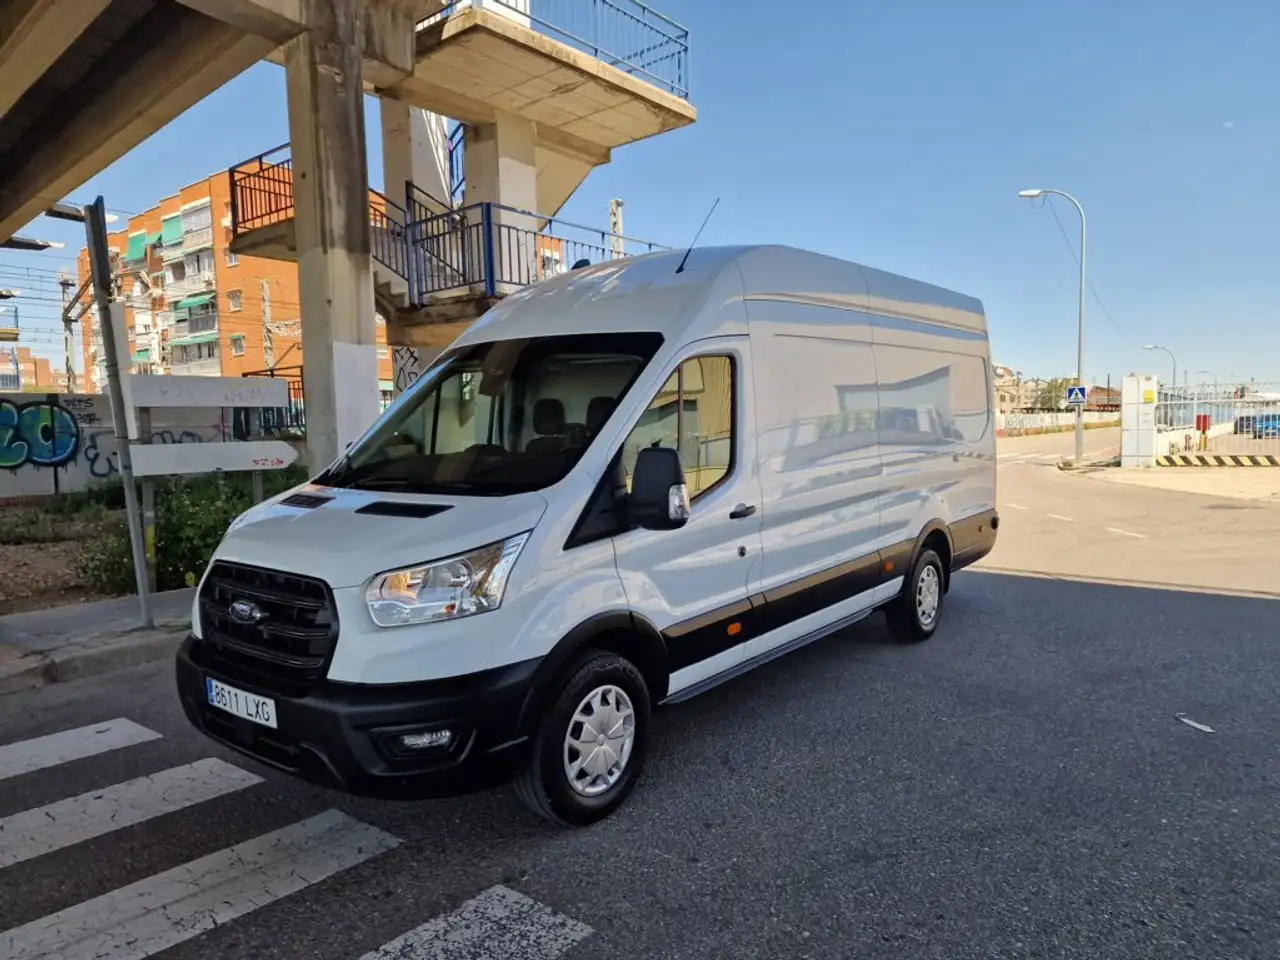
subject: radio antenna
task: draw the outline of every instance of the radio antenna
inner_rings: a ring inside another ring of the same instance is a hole
[[[682,273],[686,263],[703,230],[704,229],[719,203],[719,197],[717,197],[711,208],[708,212],[675,272],[677,274]]]

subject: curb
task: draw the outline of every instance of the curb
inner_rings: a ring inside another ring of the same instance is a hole
[[[48,685],[135,666],[172,656],[186,636],[186,624],[179,627],[168,625],[152,630],[140,630],[117,635],[83,637],[46,652],[23,652],[17,648],[0,646],[0,695],[27,691]],[[6,650],[10,652],[8,659],[2,655]]]
[[[1233,455],[1196,453],[1198,454],[1177,454],[1155,457],[1155,465],[1162,467],[1190,466],[1195,467],[1273,467],[1280,466],[1280,456],[1270,455],[1253,455],[1245,454]]]

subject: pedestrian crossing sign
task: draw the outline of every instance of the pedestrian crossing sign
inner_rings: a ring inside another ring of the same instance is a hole
[[[1068,405],[1084,405],[1087,400],[1087,387],[1082,385],[1077,386],[1070,386],[1067,388],[1066,401]]]

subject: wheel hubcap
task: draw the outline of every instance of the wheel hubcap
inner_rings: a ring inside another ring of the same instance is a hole
[[[624,691],[612,684],[593,689],[578,705],[569,724],[563,751],[564,769],[570,785],[576,793],[588,797],[599,796],[618,782],[626,768],[634,745],[636,718],[632,703]]]
[[[940,578],[935,567],[930,564],[923,568],[917,582],[916,591],[916,606],[918,618],[922,626],[927,627],[932,625],[937,616],[941,592]]]

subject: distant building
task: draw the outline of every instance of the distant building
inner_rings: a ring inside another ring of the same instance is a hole
[[[0,347],[0,392],[21,392],[59,393],[67,391],[67,378],[65,370],[56,370],[48,358],[35,355],[30,348],[22,346]]]
[[[292,262],[231,253],[229,176],[221,173],[190,185],[150,209],[129,219],[126,228],[108,236],[117,298],[124,303],[132,372],[142,374],[238,376],[271,368],[283,371],[302,366],[300,307],[297,266]],[[106,360],[100,333],[89,312],[82,326],[85,380],[82,390],[101,393],[106,387]],[[376,331],[380,388],[386,400],[392,394],[392,363],[383,322]],[[81,281],[89,275],[87,250],[81,250],[78,263]]]

